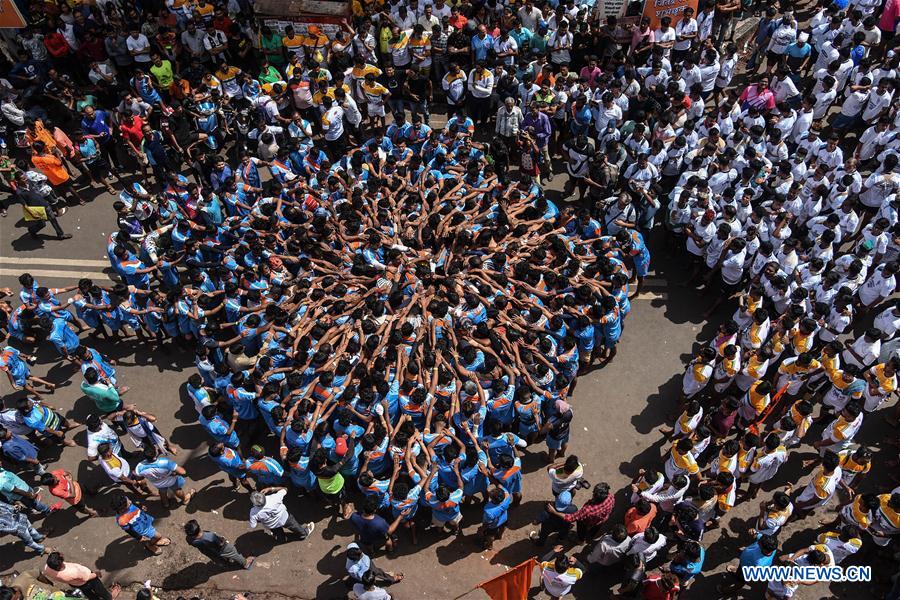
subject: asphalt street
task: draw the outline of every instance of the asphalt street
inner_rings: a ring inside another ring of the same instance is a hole
[[[189,506],[167,511],[154,499],[147,503],[160,531],[174,542],[157,558],[123,534],[111,516],[84,520],[68,509],[50,516],[42,523],[51,530],[48,543],[71,559],[103,570],[106,580],[126,584],[149,581],[168,590],[202,588],[206,598],[224,597],[238,591],[306,598],[337,598],[345,596],[343,548],[352,540],[351,526],[308,499],[291,498],[288,504],[300,521],[316,521],[316,530],[308,540],[276,546],[266,533],[248,528],[248,494],[231,492],[228,482],[206,456],[206,439],[184,390],[185,381],[193,371],[192,355],[151,351],[130,340],[111,344],[99,340],[94,346],[119,361],[119,380],[131,388],[125,399],[158,416],[158,427],[182,450],[175,459],[184,466],[196,494]],[[711,300],[702,293],[675,285],[683,276],[679,255],[655,238],[651,277],[645,294],[634,302],[615,361],[580,378],[574,397],[575,419],[570,450],[584,461],[589,482],[607,481],[617,493],[617,508],[611,523],[621,519],[627,501],[623,490],[640,467],[663,466],[660,458],[670,447],[658,430],[677,400],[684,363],[699,340],[709,340],[715,328],[699,318]],[[475,534],[482,513],[476,503],[464,509],[464,534],[455,538],[430,530],[422,533],[416,547],[403,532],[396,556],[375,558],[381,568],[403,572],[407,578],[391,590],[398,598],[429,598],[484,597],[474,586],[539,552],[526,537],[550,493],[545,445],[526,449],[523,504],[511,513],[509,530],[492,553],[480,553]],[[21,226],[21,211],[15,206],[0,223],[0,286],[18,291],[17,275],[28,270],[42,286],[74,286],[82,276],[100,282],[109,279],[104,245],[115,223],[111,196],[103,192],[87,205],[73,207],[60,219],[64,229],[75,237],[63,243],[49,237],[34,242]],[[683,598],[716,597],[715,584],[724,581],[724,570],[748,541],[747,529],[757,510],[757,503],[743,503],[730,512],[721,529],[707,533],[702,542],[709,549],[703,576]],[[183,541],[182,524],[190,518],[232,540],[243,553],[259,556],[253,570],[225,572],[207,565],[205,558]],[[72,381],[47,400],[70,418],[82,422],[93,404],[80,394],[78,368],[58,360],[52,347],[42,349],[34,373],[58,383]],[[47,453],[91,490],[106,482],[104,473],[86,461],[84,428],[76,429],[78,447]],[[44,563],[11,537],[0,540],[0,572],[38,569]],[[786,551],[796,551],[811,542],[819,514],[789,525],[780,538]],[[575,598],[602,598],[617,581],[612,577],[586,577],[575,589]],[[809,446],[794,452],[777,479],[778,486],[805,475],[800,462],[815,456]],[[861,597],[847,586],[837,584],[804,589],[803,597]],[[867,419],[863,441],[882,439],[887,433],[878,416]],[[106,487],[88,496],[86,503],[99,509],[107,508]],[[0,391],[7,406],[18,398],[3,380]],[[759,598],[763,592],[759,585],[742,597]],[[876,465],[893,457],[876,450]],[[872,564],[872,553],[855,558],[861,564]],[[732,309],[723,309],[712,321],[719,323]],[[876,569],[875,576],[883,581],[892,573]],[[560,190],[564,177],[557,177],[551,188]],[[814,428],[808,439],[818,439],[821,427]],[[579,505],[585,501],[584,491],[574,499]],[[774,486],[770,486],[759,497],[768,498]],[[669,562],[658,557],[652,567]]]

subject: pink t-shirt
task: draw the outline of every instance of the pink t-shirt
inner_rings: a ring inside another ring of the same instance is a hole
[[[896,22],[900,13],[900,0],[888,0],[882,13],[879,23],[879,28],[883,31],[891,33],[895,33]]]
[[[83,585],[93,578],[93,574],[92,570],[85,566],[76,563],[64,562],[63,567],[60,571],[56,571],[45,565],[42,573],[50,579],[73,587],[77,587]]]
[[[655,34],[653,29],[648,27],[647,31],[643,31],[638,27],[633,30],[630,50],[632,53],[642,41],[645,41],[651,45],[655,40]]]

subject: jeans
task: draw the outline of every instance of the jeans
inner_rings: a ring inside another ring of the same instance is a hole
[[[38,542],[43,540],[45,536],[41,534],[33,527],[30,525],[26,528],[24,528],[19,531],[19,538],[30,548],[41,554],[43,554],[45,550],[44,546]]]
[[[83,585],[76,587],[85,595],[83,596],[89,600],[111,600],[112,596],[99,578],[99,577],[90,580]]]
[[[644,203],[638,209],[638,227],[643,231],[648,231],[652,229],[654,217],[659,208],[652,205]]]
[[[409,102],[412,115],[412,121],[416,120],[417,115],[422,115],[423,122],[428,126],[430,119],[429,102],[424,99],[419,102]]]
[[[387,105],[391,113],[395,115],[401,114],[405,113],[405,103],[404,99],[400,98],[391,98],[387,101]]]
[[[719,20],[714,21],[712,34],[715,40],[716,45],[720,46],[725,40],[732,40],[736,24],[736,19],[732,17],[727,19]]]
[[[49,514],[51,511],[51,507],[45,504],[39,500],[25,497],[21,497],[18,501],[29,509],[42,514]]]

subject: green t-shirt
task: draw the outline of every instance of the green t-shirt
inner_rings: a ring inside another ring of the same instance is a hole
[[[284,58],[282,52],[283,45],[282,38],[277,33],[273,33],[270,37],[261,36],[260,43],[261,49],[270,63],[279,65],[284,64]]]
[[[174,73],[172,65],[170,61],[164,59],[159,66],[154,65],[150,67],[150,72],[156,79],[160,88],[167,90],[174,82]]]
[[[318,480],[319,486],[322,492],[326,494],[333,495],[340,492],[344,485],[344,479],[341,473],[337,473],[335,476],[328,478],[319,477]]]
[[[77,100],[75,106],[77,112],[81,113],[86,106],[96,107],[96,98],[92,95],[85,95],[83,99]]]
[[[121,399],[116,389],[110,386],[102,385],[92,385],[82,381],[81,389],[84,394],[93,400],[98,410],[104,413],[109,413],[118,409],[121,404]]]
[[[281,81],[283,78],[280,72],[275,66],[269,65],[265,71],[261,72],[258,79],[263,83],[275,83]]]

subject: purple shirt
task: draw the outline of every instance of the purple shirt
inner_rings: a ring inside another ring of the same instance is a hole
[[[552,127],[549,119],[547,115],[541,112],[535,117],[529,109],[525,116],[522,125],[522,129],[525,130],[532,127],[534,131],[533,135],[536,137],[537,145],[542,148],[546,146],[552,131]]]

